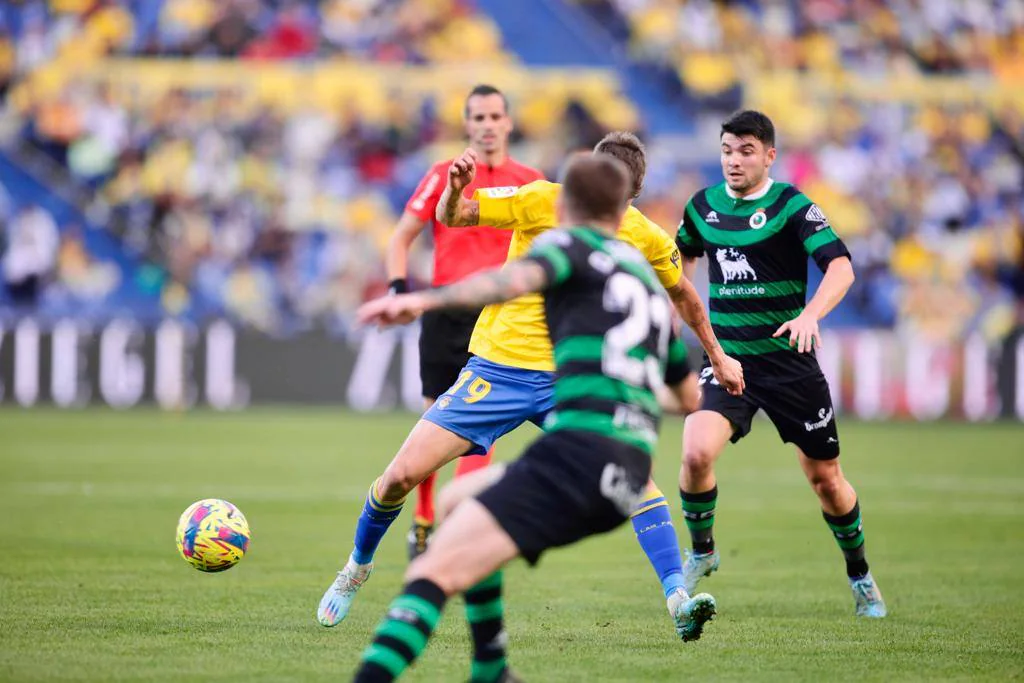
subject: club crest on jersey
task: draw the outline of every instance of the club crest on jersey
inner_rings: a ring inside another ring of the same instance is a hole
[[[718,215],[716,211],[712,210],[706,215],[704,219],[706,223],[719,223],[720,221]]]
[[[820,223],[816,228],[817,231],[830,227],[828,219],[820,208],[816,204],[812,204],[805,215],[805,221]]]
[[[751,216],[749,220],[749,226],[755,230],[763,228],[767,222],[767,217],[764,209],[758,208]]]
[[[756,273],[749,263],[746,256],[734,248],[716,249],[716,257],[721,269],[724,283],[728,283],[734,280],[746,280],[748,279],[756,281],[758,279]]]

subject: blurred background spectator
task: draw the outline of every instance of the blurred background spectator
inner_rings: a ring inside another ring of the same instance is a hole
[[[28,206],[18,211],[9,224],[6,243],[2,261],[4,283],[12,304],[18,308],[31,310],[38,305],[42,291],[55,270],[59,241],[57,228],[51,216],[39,206]]]

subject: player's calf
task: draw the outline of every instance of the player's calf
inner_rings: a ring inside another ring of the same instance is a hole
[[[843,555],[847,574],[855,602],[855,608],[857,616],[884,617],[887,611],[879,590],[870,572],[865,550],[865,540],[860,508],[856,493],[844,476],[836,455],[832,452],[826,453],[827,457],[817,459],[810,456],[801,448],[799,454],[802,468],[821,503],[823,517]]]
[[[641,503],[631,514],[630,519],[640,546],[657,574],[666,599],[683,586],[682,562],[680,549],[667,500],[652,479],[648,485]]]
[[[467,612],[474,640],[473,680],[496,681],[505,676],[506,670],[500,567],[519,554],[515,544],[483,506],[473,500],[459,507],[446,524],[440,527],[433,543],[426,553],[415,560],[407,570],[405,590],[392,603],[369,648],[364,652],[361,666],[355,678],[357,682],[391,681],[399,677],[424,650],[438,623],[448,598],[457,593],[466,591]]]
[[[420,420],[410,433],[405,442],[382,476],[375,481],[369,490],[356,526],[353,549],[345,566],[323,596],[317,611],[318,622],[326,626],[334,626],[345,618],[358,591],[370,573],[374,555],[384,535],[401,512],[406,495],[428,475],[469,449],[469,443],[459,436],[425,420]]]

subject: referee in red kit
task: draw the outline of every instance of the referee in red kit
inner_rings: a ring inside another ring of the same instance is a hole
[[[386,256],[386,265],[392,293],[407,292],[407,261],[411,244],[429,222],[433,224],[434,252],[433,287],[450,284],[478,271],[504,264],[513,232],[485,226],[451,228],[434,220],[435,207],[445,187],[452,159],[434,165],[422,180],[406,206],[389,243]],[[504,93],[489,85],[478,85],[468,94],[464,108],[464,122],[470,145],[479,156],[475,180],[463,191],[468,198],[477,188],[516,187],[544,178],[542,172],[518,163],[508,157],[508,141],[513,127]],[[434,311],[423,315],[419,347],[422,390],[426,408],[456,382],[460,371],[469,360],[469,340],[480,311]],[[418,486],[414,522],[408,537],[410,560],[424,552],[434,524],[433,492],[436,474],[432,474]],[[490,464],[492,452],[482,456],[464,456],[457,462],[456,477]]]

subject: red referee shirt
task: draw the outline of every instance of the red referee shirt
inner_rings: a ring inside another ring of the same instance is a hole
[[[435,164],[421,181],[405,209],[422,220],[430,220],[433,225],[434,249],[434,269],[432,285],[436,287],[454,282],[481,270],[505,263],[513,231],[481,226],[452,228],[433,220],[436,206],[446,186],[448,170],[453,160],[449,159]],[[464,191],[464,197],[470,198],[476,189],[482,188],[524,185],[544,177],[540,171],[507,159],[504,164],[492,167],[484,163],[478,163],[474,180]]]

